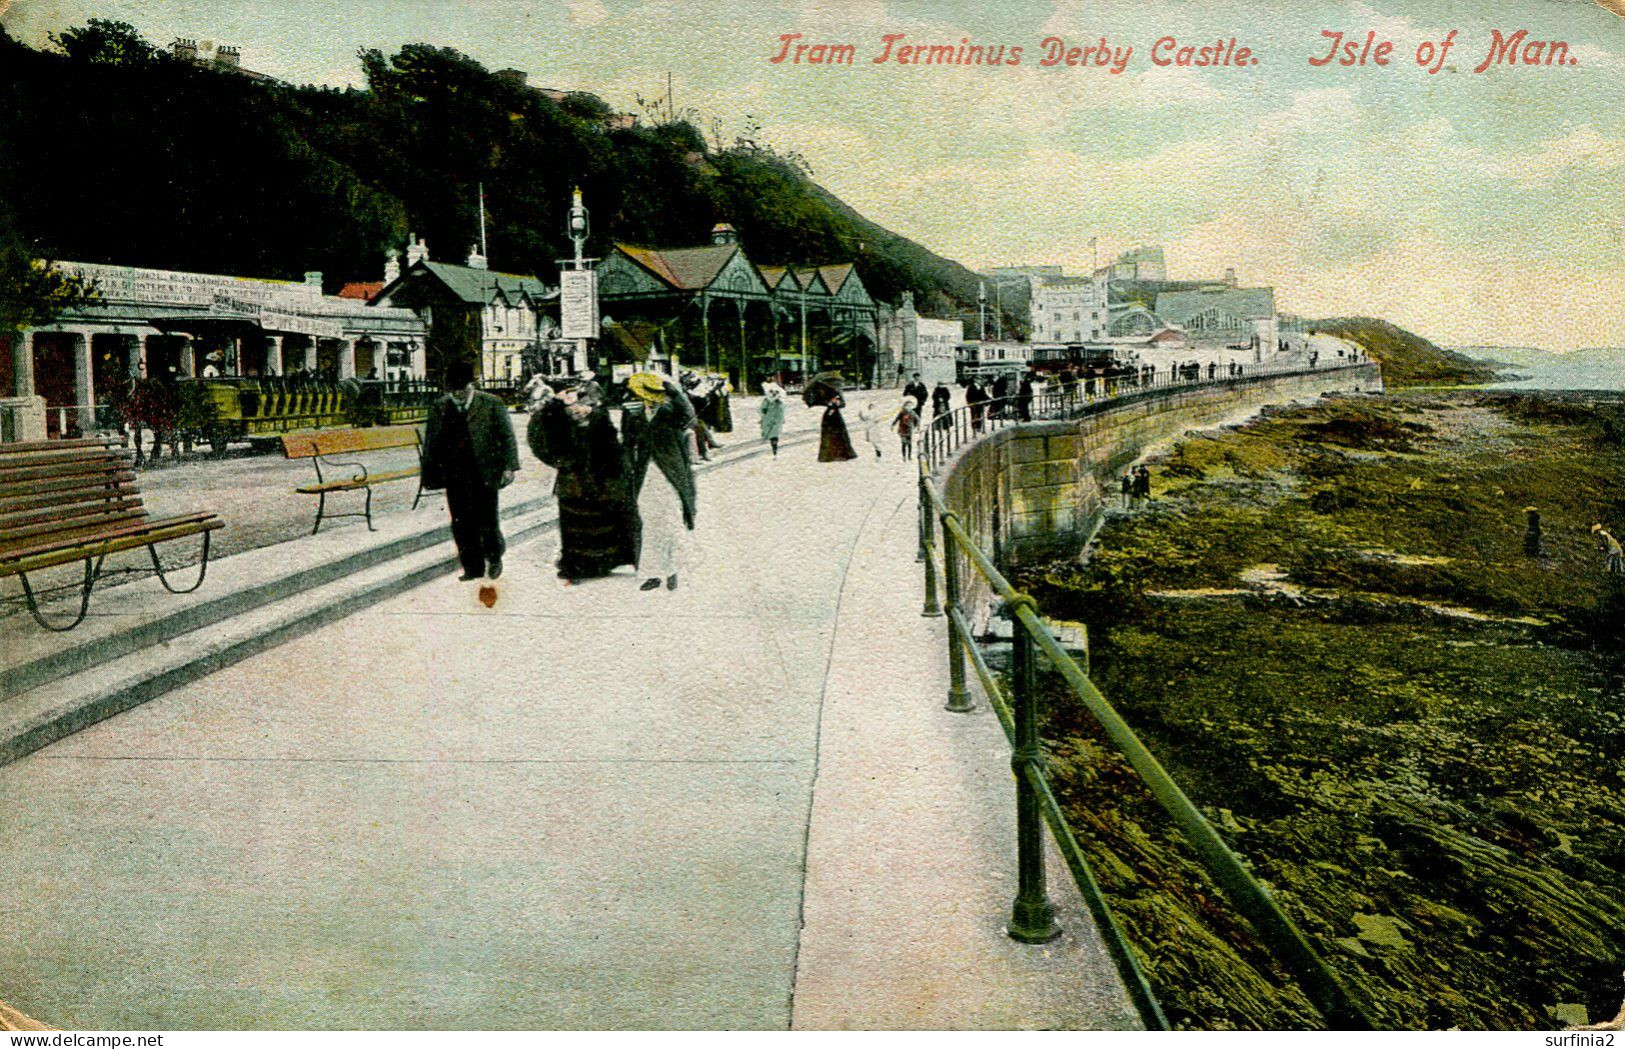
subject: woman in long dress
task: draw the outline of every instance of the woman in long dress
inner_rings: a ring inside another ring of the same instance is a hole
[[[639,574],[646,577],[640,588],[647,591],[659,589],[663,578],[667,589],[676,590],[686,534],[694,529],[697,511],[697,491],[692,467],[689,432],[697,417],[688,398],[680,388],[654,373],[638,372],[628,380],[627,389],[634,396],[623,407],[622,427],[629,463],[629,479],[642,524],[642,545],[638,564]]]
[[[776,383],[769,382],[763,384],[763,398],[759,407],[761,437],[770,444],[773,454],[777,454],[786,409],[784,388]]]
[[[557,470],[554,493],[559,510],[561,549],[557,564],[559,577],[569,582],[608,575],[617,567],[637,563],[639,522],[628,484],[624,450],[597,383],[587,382],[576,390],[549,398],[532,412],[526,440],[535,456]]]
[[[840,394],[836,393],[826,402],[821,428],[821,437],[818,461],[823,462],[845,461],[857,458],[857,454],[852,445],[841,411],[846,404]]]

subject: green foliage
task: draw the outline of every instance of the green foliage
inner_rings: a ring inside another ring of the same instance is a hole
[[[50,39],[74,62],[132,66],[145,65],[156,60],[158,52],[131,24],[96,18],[90,18],[86,26],[51,35]]]
[[[645,121],[626,128],[602,98],[577,91],[558,100],[499,77],[467,54],[424,44],[358,52],[367,91],[302,88],[166,60],[124,25],[97,20],[59,36],[65,54],[37,51],[0,37],[0,103],[6,103],[11,153],[54,175],[20,184],[15,195],[24,232],[38,252],[54,257],[294,279],[320,268],[330,283],[378,279],[385,249],[402,249],[410,231],[424,237],[440,260],[461,262],[478,236],[478,190],[484,185],[492,265],[511,272],[551,274],[571,247],[563,231],[572,189],[580,185],[594,219],[589,253],[602,256],[612,241],[675,246],[707,243],[714,222],[733,222],[753,259],[766,263],[855,261],[871,293],[890,300],[906,289],[952,313],[976,301],[973,273],[869,222],[810,181],[806,159],[774,149],[749,118],[730,141],[707,147],[699,113],[644,99]],[[73,134],[62,134],[63,112],[77,114]],[[85,141],[97,142],[95,163],[84,162]]]
[[[1384,383],[1391,388],[1421,385],[1472,385],[1493,382],[1496,376],[1494,369],[1455,352],[1443,349],[1424,338],[1389,322],[1367,317],[1322,319],[1308,322],[1307,329],[1355,341],[1383,366]]]

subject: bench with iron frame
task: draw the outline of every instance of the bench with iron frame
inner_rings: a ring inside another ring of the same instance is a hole
[[[319,500],[313,535],[319,532],[322,521],[327,518],[356,516],[365,518],[369,531],[375,531],[371,513],[372,487],[377,484],[414,478],[420,479],[411,508],[417,509],[423,491],[421,480],[421,437],[417,425],[402,425],[353,429],[325,429],[284,434],[280,439],[286,459],[308,458],[312,461],[317,477],[316,483],[295,488],[299,494],[318,494]],[[332,457],[344,455],[358,456],[371,452],[408,447],[417,450],[419,467],[373,473],[361,462],[341,462]],[[329,494],[362,489],[366,492],[364,508],[361,512],[334,513],[325,510]],[[347,478],[330,479],[323,469],[324,463],[330,471],[337,468],[357,471]]]
[[[207,572],[211,532],[224,524],[215,514],[200,512],[156,519],[145,509],[128,455],[112,446],[110,439],[88,438],[39,442],[0,443],[0,577],[19,577],[30,613],[43,628],[57,632],[72,630],[86,617],[93,588],[109,554],[146,547],[163,587],[175,594],[191,593],[201,586]],[[42,611],[29,574],[82,560],[85,565],[77,614],[67,623],[51,622]],[[156,551],[157,544],[201,533],[203,554],[195,583],[179,589],[171,584]]]

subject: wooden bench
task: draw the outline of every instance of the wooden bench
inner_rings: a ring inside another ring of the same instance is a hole
[[[418,488],[413,500],[413,510],[417,507],[422,495],[421,472],[421,436],[416,424],[355,429],[326,429],[283,434],[281,441],[286,459],[310,458],[316,471],[317,483],[296,488],[299,494],[318,494],[319,500],[313,535],[317,533],[324,518],[352,516],[365,516],[369,530],[374,530],[371,514],[372,485],[419,477]],[[371,452],[409,447],[418,451],[419,467],[372,473],[364,463],[335,461],[332,456],[348,455],[357,456]],[[329,493],[364,489],[367,494],[362,512],[332,513],[326,511],[326,501]],[[324,463],[329,468],[348,468],[358,471],[345,479],[329,480],[323,469]]]
[[[197,513],[154,519],[144,507],[129,458],[106,438],[91,438],[40,442],[0,443],[0,577],[16,576],[21,580],[30,613],[47,630],[66,631],[80,624],[87,612],[91,593],[107,555],[146,546],[161,582],[172,593],[190,593],[200,587],[206,574],[211,532],[224,524],[214,513]],[[78,614],[67,624],[52,623],[41,613],[29,573],[81,560],[85,563]],[[155,549],[158,543],[202,533],[202,560],[196,582],[183,590],[170,585]]]

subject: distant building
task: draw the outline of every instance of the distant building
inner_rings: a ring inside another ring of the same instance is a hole
[[[430,327],[428,374],[436,376],[454,359],[474,360],[482,380],[488,383],[515,383],[542,353],[553,326],[558,290],[536,277],[493,271],[486,267],[484,258],[471,251],[467,266],[430,261],[426,243],[415,239],[408,249],[406,268],[402,271],[392,255],[386,261],[386,285],[371,299],[375,305],[401,307],[414,311]]]
[[[357,299],[323,295],[321,273],[312,271],[298,282],[76,262],[57,262],[56,269],[97,283],[98,300],[66,312],[52,323],[0,341],[0,398],[18,404],[38,421],[16,435],[19,439],[60,437],[74,426],[87,433],[96,425],[96,405],[106,401],[109,389],[138,377],[182,379],[208,375],[254,377],[309,371],[337,377],[423,378],[427,333],[424,323],[410,311],[370,305]]]
[[[1100,339],[1106,334],[1109,324],[1107,281],[1098,277],[1030,276],[1030,317],[1031,337],[1034,342],[1078,343]]]
[[[1162,247],[1153,245],[1139,247],[1123,253],[1106,267],[1106,276],[1113,280],[1152,281],[1166,280],[1166,262]]]
[[[1064,268],[1059,265],[1023,265],[1013,266],[992,267],[979,274],[990,281],[1007,283],[1027,284],[1030,278],[1056,278],[1064,276]]]
[[[231,73],[256,80],[267,80],[274,79],[265,74],[243,67],[241,63],[241,49],[234,46],[224,44],[217,46],[211,41],[205,41],[201,44],[194,38],[178,38],[170,44],[170,53],[173,58],[199,67]]]

